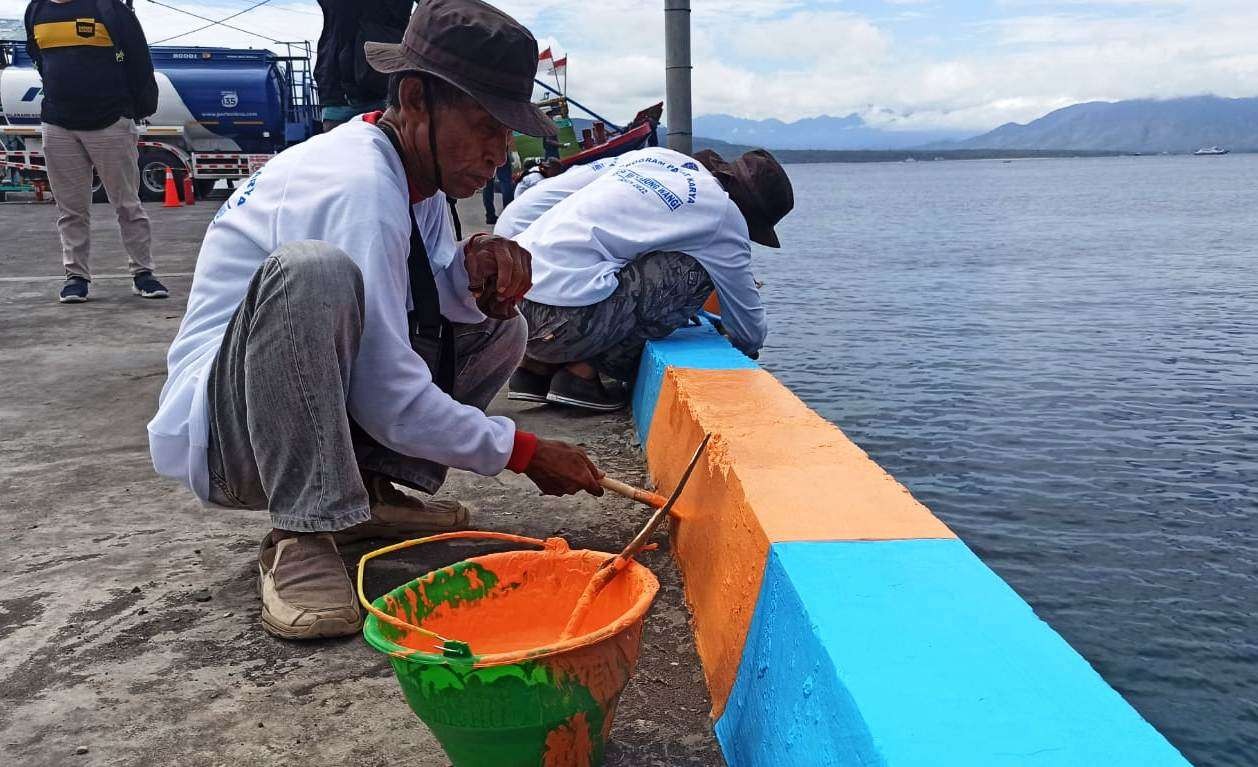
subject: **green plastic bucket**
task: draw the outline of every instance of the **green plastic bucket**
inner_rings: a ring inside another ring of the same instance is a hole
[[[559,641],[567,619],[594,571],[613,554],[570,549],[563,539],[536,540],[497,533],[448,533],[387,547],[363,556],[358,568],[359,595],[369,612],[363,631],[369,644],[388,655],[408,704],[436,737],[455,767],[594,767],[602,763],[605,744],[619,697],[636,666],[644,617],[658,590],[658,581],[648,568],[633,562],[600,593],[572,639]],[[362,593],[363,566],[370,558],[425,542],[468,537],[497,539],[542,546],[542,551],[512,551],[471,558],[421,576],[368,603]]]

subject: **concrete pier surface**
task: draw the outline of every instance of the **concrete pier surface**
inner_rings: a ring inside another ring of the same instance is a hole
[[[183,488],[156,477],[149,462],[145,430],[165,375],[164,355],[182,317],[201,236],[219,204],[206,201],[185,209],[150,207],[159,275],[173,292],[167,301],[133,298],[111,209],[94,205],[91,301],[63,306],[55,301],[62,280],[54,205],[0,204],[0,589],[0,763],[18,765],[355,765],[388,763],[440,767],[449,761],[406,705],[386,659],[357,638],[301,643],[273,639],[259,627],[256,550],[270,524],[262,512],[204,510]],[[622,698],[609,742],[608,765],[721,765],[708,716],[710,706],[675,565],[661,534],[661,550],[641,557],[661,579],[661,593],[647,619],[638,669]],[[477,527],[541,537],[563,534],[574,547],[617,550],[646,518],[647,510],[621,498],[541,498],[526,478],[508,473],[492,479],[455,471],[443,492],[475,506]],[[492,411],[514,416],[527,430],[584,444],[605,472],[632,483],[646,482],[642,460],[627,414],[587,415],[546,406],[522,408],[500,397]],[[430,569],[494,549],[477,545],[444,545],[401,552],[371,567],[366,591],[373,596]],[[460,205],[466,233],[484,221],[479,196]],[[350,565],[374,544],[365,541],[342,550]]]

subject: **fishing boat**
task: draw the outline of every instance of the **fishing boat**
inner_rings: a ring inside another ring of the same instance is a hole
[[[562,94],[538,103],[539,108],[552,119],[559,131],[554,143],[548,147],[542,139],[516,133],[515,137],[517,173],[530,161],[540,161],[548,157],[557,157],[564,166],[569,167],[619,155],[646,146],[658,145],[657,132],[663,109],[662,101],[643,109],[626,126],[615,126]],[[590,127],[582,128],[580,137],[568,112],[571,105],[596,118]]]
[[[1211,156],[1224,155],[1228,154],[1230,150],[1217,146],[1213,146],[1199,149],[1193,154],[1197,156]]]
[[[618,126],[569,96],[567,92],[567,55],[556,58],[549,47],[539,55],[539,74],[545,72],[555,76],[555,87],[539,78],[533,80],[548,95],[536,103],[537,107],[553,121],[559,132],[554,139],[545,140],[516,133],[514,137],[515,153],[513,160],[515,173],[521,174],[526,166],[550,158],[557,158],[566,167],[587,163],[644,147],[658,145],[657,131],[663,111],[663,103],[659,102],[642,110],[625,126]],[[576,108],[594,120],[588,126],[581,128],[579,137],[569,109]]]
[[[658,144],[657,133],[662,107],[662,102],[641,112],[628,125],[615,134],[608,134],[603,125],[604,140],[600,143],[596,143],[601,123],[596,122],[590,130],[594,141],[584,137],[581,150],[566,157],[561,156],[560,161],[567,166],[582,164],[617,155],[647,146],[652,146]]]

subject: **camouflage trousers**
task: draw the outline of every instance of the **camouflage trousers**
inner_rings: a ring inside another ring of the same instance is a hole
[[[557,307],[525,300],[519,309],[528,322],[529,333],[525,356],[540,362],[554,364],[586,362],[605,375],[624,381],[631,380],[635,376],[641,354],[647,340],[664,338],[687,323],[701,308],[714,289],[712,280],[704,269],[693,257],[681,252],[659,251],[640,256],[618,273],[618,288],[607,298],[596,304],[578,307]]]

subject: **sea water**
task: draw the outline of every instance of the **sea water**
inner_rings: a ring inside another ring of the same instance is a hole
[[[789,166],[797,208],[779,227],[783,248],[754,254],[772,329],[761,362],[823,416],[832,420],[951,526],[1117,689],[1197,765],[1258,766],[1258,154],[1222,157],[1163,157]]]

